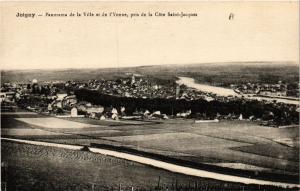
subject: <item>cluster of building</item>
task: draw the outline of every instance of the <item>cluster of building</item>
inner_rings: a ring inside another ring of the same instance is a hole
[[[99,105],[95,105],[85,101],[79,101],[74,94],[74,90],[84,88],[97,91],[104,94],[123,97],[144,98],[182,99],[187,100],[205,100],[209,102],[216,100],[221,102],[225,102],[236,99],[243,99],[231,96],[224,97],[208,92],[202,92],[184,85],[179,85],[175,83],[161,84],[149,78],[138,75],[131,75],[130,77],[113,80],[90,80],[86,83],[73,81],[63,82],[44,82],[40,83],[35,79],[30,83],[7,83],[1,84],[0,95],[0,101],[12,104],[22,100],[22,107],[26,108],[33,111],[46,113],[51,115],[75,117],[88,117],[101,120],[108,119],[118,120],[120,118],[129,119],[133,118],[148,119],[168,119],[169,117],[159,111],[150,111],[146,109],[134,112],[132,116],[126,116],[126,108],[122,106],[114,107],[106,107]],[[259,84],[231,85],[231,88],[242,94],[250,94],[276,96],[287,96],[292,89],[299,97],[299,83],[296,88],[280,82],[277,84],[272,85],[266,84],[261,85]],[[243,119],[242,114],[230,114],[226,116],[217,115],[216,119]],[[185,118],[191,116],[191,110],[174,113],[174,116]],[[283,107],[281,103],[270,102],[280,109]],[[296,106],[292,105],[289,109],[296,110]],[[207,116],[199,116],[199,118],[207,119]],[[251,116],[248,120],[251,120],[255,117]]]
[[[64,87],[64,83],[59,81],[47,82],[40,83],[35,79],[33,79],[32,82],[24,83],[25,82],[19,83],[5,83],[1,84],[0,92],[1,98],[1,102],[5,100],[8,101],[15,101],[21,98],[21,97],[25,97],[31,95],[45,96],[50,99],[51,99],[55,98],[58,93],[62,91],[65,91],[60,87]]]
[[[143,98],[144,99],[149,98],[178,99],[192,100],[203,99],[207,101],[219,100],[220,101],[226,101],[234,99],[234,97],[230,96],[229,97],[219,96],[213,93],[207,92],[201,92],[197,90],[187,87],[183,85],[176,84],[175,82],[166,84],[160,84],[157,82],[142,76],[138,75],[131,75],[131,77],[125,78],[121,78],[114,80],[91,80],[86,83],[70,81],[65,84],[70,90],[84,88],[97,91],[107,95],[111,95],[123,97]]]
[[[214,93],[201,91],[197,90],[193,88],[190,88],[184,85],[177,85],[176,88],[176,99],[184,99],[189,101],[194,100],[202,99],[208,101],[208,102],[216,100],[219,101],[225,102],[236,99],[236,97],[232,96],[220,96]]]
[[[269,84],[263,83],[265,84],[257,83],[253,83],[241,84],[237,85],[233,84],[230,85],[230,88],[235,90],[236,92],[246,94],[252,94],[269,96],[278,97],[287,97],[285,96],[294,97],[299,97],[300,87],[300,83],[290,83],[288,84],[281,81],[277,81],[279,82],[275,84]]]
[[[135,75],[130,79],[119,79],[115,81],[106,80],[91,80],[87,83],[67,82],[64,83],[60,82],[44,82],[40,83],[34,78],[31,83],[2,83],[1,88],[0,97],[1,103],[8,104],[11,106],[16,104],[20,100],[22,99],[21,105],[22,107],[35,112],[39,112],[60,117],[87,117],[100,120],[109,119],[117,120],[120,118],[125,118],[127,119],[132,118],[155,119],[159,118],[164,119],[168,119],[167,114],[161,114],[160,111],[149,112],[148,110],[142,111],[136,111],[133,116],[126,116],[125,112],[126,108],[122,106],[118,108],[112,107],[104,107],[100,105],[95,105],[85,101],[78,101],[72,90],[78,88],[85,88],[94,89],[100,91],[104,94],[129,97],[150,98],[156,97],[167,98],[170,94],[170,89],[164,88],[162,86],[156,85],[140,78],[137,82],[135,79]]]
[[[82,101],[73,106],[71,110],[71,117],[78,117],[82,116],[94,119],[100,120],[113,119],[111,120],[128,119],[168,119],[169,117],[165,114],[163,114],[159,111],[150,112],[149,110],[140,111],[136,111],[130,116],[126,115],[126,109],[124,106],[116,107],[104,107],[100,105],[94,105],[88,102]]]
[[[79,88],[86,88],[98,91],[104,94],[118,96],[122,97],[145,98],[143,99],[150,98],[174,98],[175,94],[175,88],[172,86],[166,86],[158,84],[150,80],[139,75],[133,75],[129,78],[120,78],[116,80],[91,80],[87,83],[83,83],[71,82],[66,83],[66,87]]]

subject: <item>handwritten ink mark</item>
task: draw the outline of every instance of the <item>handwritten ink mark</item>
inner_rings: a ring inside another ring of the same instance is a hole
[[[233,20],[234,19],[234,15],[235,14],[231,13],[229,15],[229,20]]]

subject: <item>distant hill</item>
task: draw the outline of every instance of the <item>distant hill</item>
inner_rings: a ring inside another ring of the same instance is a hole
[[[28,82],[34,79],[38,79],[38,81],[44,81],[61,80],[66,81],[70,80],[87,81],[91,79],[113,79],[126,76],[129,73],[134,73],[153,77],[159,79],[174,79],[178,76],[183,76],[194,77],[198,82],[213,84],[225,84],[235,83],[256,82],[275,83],[279,81],[279,80],[287,82],[299,82],[299,65],[294,63],[286,62],[277,63],[269,62],[241,62],[237,63],[214,63],[198,64],[176,65],[160,65],[146,66],[122,68],[90,69],[66,69],[44,70],[5,70],[1,71],[1,82]]]

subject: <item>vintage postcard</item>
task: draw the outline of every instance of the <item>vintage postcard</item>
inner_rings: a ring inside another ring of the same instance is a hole
[[[113,1],[83,2],[79,1],[57,2],[53,1],[43,2],[34,1],[12,2],[0,2],[1,134],[1,190],[8,191],[30,190],[59,191],[70,190],[111,191],[252,191],[299,190],[299,87],[299,1],[196,1],[190,2],[152,1]]]

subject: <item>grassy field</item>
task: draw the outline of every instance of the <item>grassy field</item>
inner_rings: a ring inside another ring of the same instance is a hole
[[[88,145],[92,143],[107,144],[119,146],[124,146],[147,152],[155,153],[199,163],[209,163],[217,165],[232,164],[236,163],[235,167],[242,169],[248,165],[254,171],[259,171],[274,172],[284,174],[298,174],[299,164],[299,151],[296,143],[294,147],[275,141],[279,139],[284,139],[299,140],[299,127],[282,129],[259,126],[253,122],[243,121],[222,121],[218,123],[202,123],[195,124],[193,120],[185,120],[177,119],[163,120],[158,123],[154,123],[136,121],[128,122],[129,121],[122,122],[102,121],[90,119],[58,119],[41,116],[42,125],[34,123],[39,115],[34,115],[31,122],[29,117],[22,121],[18,120],[27,114],[17,114],[15,115],[2,115],[2,136],[62,143]],[[53,120],[58,120],[64,124],[71,124],[68,122],[83,124],[84,128],[54,128],[56,127],[49,128],[49,124],[53,123]]]
[[[114,120],[92,120],[88,118],[65,118],[66,120],[79,122],[82,123],[86,123],[96,125],[114,126],[131,125],[144,125],[155,124],[155,122],[147,121],[141,121],[135,120],[137,121],[129,120],[116,121]]]
[[[154,168],[137,163],[85,151],[74,151],[70,150],[9,142],[10,141],[2,141],[1,154],[2,152],[2,166],[1,170],[2,174],[2,190],[43,190],[47,191],[64,190],[149,190],[168,190],[172,191],[187,190],[203,191],[238,190],[268,190],[272,191],[281,190],[297,190],[295,189],[286,189],[277,187],[267,186],[246,185],[242,184],[225,182],[209,179],[199,178],[173,173],[167,171]]]

